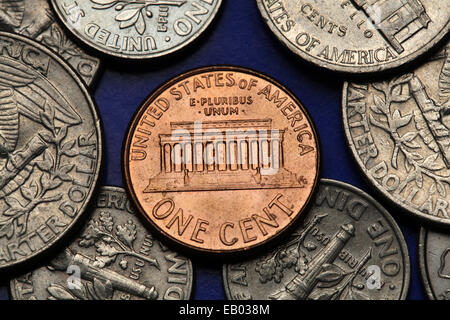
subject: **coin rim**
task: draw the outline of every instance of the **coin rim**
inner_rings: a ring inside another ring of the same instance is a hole
[[[321,149],[319,136],[317,132],[316,126],[309,112],[302,102],[294,95],[292,91],[273,78],[261,72],[248,68],[230,65],[213,65],[196,68],[175,76],[158,87],[148,96],[143,101],[137,109],[131,119],[124,137],[122,148],[122,155],[121,164],[123,181],[127,191],[135,206],[140,213],[155,231],[159,235],[170,242],[194,253],[227,255],[235,253],[252,251],[265,245],[272,240],[277,238],[296,223],[303,215],[303,213],[308,206],[314,194],[317,187],[320,175],[321,163]],[[230,72],[237,72],[262,79],[274,85],[288,95],[304,114],[310,126],[315,139],[317,159],[316,164],[316,175],[310,193],[303,206],[297,214],[281,231],[259,243],[246,248],[225,250],[223,249],[207,249],[189,245],[170,235],[163,231],[160,227],[156,225],[142,207],[139,202],[131,182],[129,168],[129,157],[130,143],[133,137],[133,134],[140,118],[145,112],[147,107],[161,94],[166,91],[171,87],[186,78],[204,73],[217,71]]]
[[[191,299],[194,280],[195,277],[193,264],[191,259],[183,256],[188,262],[189,271],[187,271],[191,273],[191,279],[188,278],[188,284],[187,288],[188,294],[182,301]],[[105,192],[114,192],[123,193],[129,198],[125,188],[119,186],[111,185],[105,185],[103,186],[99,186],[99,189],[97,191],[96,196],[100,195],[100,193]],[[18,299],[18,295],[16,295],[16,288],[15,283],[17,276],[9,281],[8,291],[9,295],[12,300],[24,300],[22,299]],[[137,214],[139,212],[134,212],[133,214],[142,226],[142,227],[147,233],[151,235],[151,233],[147,230]],[[92,214],[96,209],[101,209],[94,205],[90,208],[89,213]],[[39,267],[29,272],[33,272],[37,269],[41,268],[46,266],[39,266]],[[68,245],[70,246],[73,242]],[[132,200],[128,199],[126,200]]]
[[[262,3],[265,0],[256,0],[259,11],[265,23],[280,42],[292,52],[304,60],[318,67],[329,70],[346,74],[361,74],[382,73],[390,70],[394,70],[403,66],[409,64],[423,56],[430,50],[441,42],[446,36],[450,34],[450,18],[447,22],[434,38],[421,48],[404,57],[397,60],[376,66],[354,67],[348,67],[334,64],[318,59],[293,45],[273,24]]]
[[[317,187],[319,188],[325,185],[337,186],[338,188],[347,189],[372,203],[372,204],[385,218],[389,222],[399,241],[400,248],[403,252],[402,257],[404,261],[403,270],[404,268],[403,284],[402,291],[399,300],[405,300],[409,292],[411,273],[411,267],[409,251],[403,233],[392,215],[374,198],[364,191],[348,183],[336,180],[325,178],[321,178]],[[227,270],[228,264],[224,264],[222,268],[222,280],[227,300],[232,300],[229,286],[226,280]],[[254,259],[248,259],[253,261]]]
[[[92,186],[88,191],[84,203],[78,211],[78,215],[71,222],[61,234],[56,236],[54,240],[48,245],[20,260],[12,264],[10,263],[0,266],[0,272],[10,272],[12,268],[20,266],[30,261],[33,261],[53,249],[64,241],[70,236],[71,232],[86,216],[86,210],[90,207],[93,196],[98,187],[101,173],[103,172],[104,162],[104,137],[103,126],[97,104],[85,82],[82,79],[66,61],[53,51],[44,45],[34,40],[18,34],[0,31],[0,37],[11,38],[16,41],[23,42],[35,48],[49,56],[52,60],[60,65],[63,70],[65,70],[78,86],[82,95],[84,96],[89,107],[89,110],[92,115],[92,120],[97,136],[97,147],[98,157],[96,160],[97,169],[94,175]]]
[[[79,35],[70,28],[66,21],[67,21],[61,11],[60,13],[59,5],[56,2],[59,0],[50,0],[51,6],[62,26],[67,30],[77,39],[83,44],[96,51],[105,55],[117,58],[125,59],[133,61],[137,61],[148,60],[156,58],[170,55],[188,46],[204,33],[207,28],[211,25],[222,5],[222,0],[216,0],[218,3],[215,9],[211,11],[210,15],[203,26],[191,37],[187,41],[183,42],[178,46],[172,47],[168,50],[154,54],[135,55],[131,55],[123,53],[118,53],[114,51],[110,51],[106,50],[92,42],[87,41],[85,38]]]
[[[427,295],[428,299],[433,300],[437,300],[437,299],[432,288],[430,279],[428,275],[428,270],[426,262],[426,252],[427,238],[429,230],[428,230],[423,227],[421,227],[419,235],[419,239],[417,247],[419,267],[420,274],[423,286]]]
[[[351,136],[346,113],[348,101],[347,100],[347,95],[348,89],[350,82],[345,81],[343,86],[342,95],[342,104],[341,108],[342,120],[343,127],[348,146],[351,149],[352,157],[357,163],[362,175],[369,184],[379,193],[394,206],[398,207],[404,211],[409,215],[412,215],[413,217],[422,219],[423,222],[429,223],[433,223],[438,226],[449,228],[450,226],[450,219],[438,218],[430,214],[426,214],[419,211],[413,208],[407,207],[404,202],[400,202],[395,199],[391,197],[391,195],[379,186],[377,181],[374,181],[365,171],[365,166],[362,162],[357,152]]]

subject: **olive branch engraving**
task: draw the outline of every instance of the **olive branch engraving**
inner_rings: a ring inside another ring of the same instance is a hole
[[[95,256],[94,266],[101,268],[105,267],[116,261],[119,256],[123,256],[119,264],[122,269],[127,269],[128,263],[125,257],[130,256],[140,259],[159,269],[159,265],[157,260],[138,253],[133,249],[133,244],[136,239],[136,226],[132,220],[128,220],[126,224],[117,225],[114,230],[115,221],[108,211],[102,211],[99,219],[90,221],[86,229],[79,242],[80,247],[87,247],[96,246],[96,252],[100,254]]]
[[[436,146],[426,139],[428,133],[426,131],[426,125],[418,112],[402,115],[399,109],[392,110],[392,103],[403,103],[409,100],[412,96],[409,92],[406,94],[402,92],[402,86],[409,83],[415,74],[410,73],[394,79],[390,81],[376,83],[372,85],[380,94],[374,94],[374,104],[370,108],[374,114],[379,115],[376,119],[372,114],[369,116],[371,125],[372,124],[388,133],[394,143],[394,147],[391,159],[391,164],[393,168],[397,169],[399,156],[400,153],[404,155],[404,165],[408,174],[406,180],[406,184],[414,180],[418,188],[423,188],[423,174],[434,180],[429,192],[433,195],[436,191],[444,198],[446,194],[444,183],[450,185],[450,177],[444,177],[435,173],[445,168],[444,164],[437,161],[440,154]],[[415,150],[422,148],[417,141],[420,136],[427,147],[435,153],[425,158]],[[406,127],[414,120],[417,131],[410,131],[402,135],[399,134],[399,129]]]
[[[65,182],[72,182],[73,178],[69,174],[73,169],[75,165],[66,165],[62,164],[61,160],[63,156],[71,158],[77,156],[79,152],[76,145],[76,140],[65,142],[68,131],[68,125],[64,124],[60,127],[56,127],[55,122],[55,108],[46,102],[44,106],[44,110],[39,113],[41,123],[46,131],[39,132],[38,135],[47,145],[41,160],[33,160],[30,164],[30,168],[26,177],[21,177],[25,180],[23,185],[11,195],[5,197],[5,202],[8,207],[0,216],[0,238],[5,237],[11,239],[17,231],[17,237],[26,233],[29,216],[40,204],[58,201],[62,199],[62,195],[58,193],[51,195],[48,194],[57,188]],[[35,172],[39,170],[40,174]],[[26,180],[30,180],[28,184]]]
[[[154,13],[150,10],[152,6],[160,6],[164,5],[169,6],[175,6],[179,7],[185,4],[188,1],[184,0],[180,1],[176,0],[90,0],[95,4],[91,8],[101,10],[108,9],[114,6],[115,10],[120,12],[115,16],[115,20],[119,22],[122,30],[133,26],[137,32],[141,35],[146,31],[146,26],[145,17],[152,18]]]

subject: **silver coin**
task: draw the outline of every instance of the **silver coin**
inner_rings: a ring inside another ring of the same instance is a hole
[[[447,1],[435,0],[392,0],[388,1],[360,0],[321,0],[317,1],[305,0],[296,1],[286,0],[257,0],[257,4],[264,19],[272,31],[283,44],[300,57],[319,66],[335,71],[358,73],[376,72],[397,67],[410,61],[425,53],[442,39],[450,29],[450,7]]]
[[[388,300],[405,299],[409,288],[410,270],[409,255],[404,238],[396,223],[387,211],[372,198],[360,190],[345,183],[323,179],[320,183],[311,207],[304,220],[285,241],[269,252],[256,258],[238,263],[223,265],[223,279],[227,299],[240,300]]]
[[[0,30],[10,32],[21,34],[30,38],[34,39],[50,48],[61,56],[72,66],[88,85],[92,83],[100,67],[100,59],[89,55],[85,52],[68,38],[66,33],[57,22],[47,0],[0,0]]]
[[[343,118],[345,133],[354,157],[364,174],[375,188],[394,203],[416,216],[440,224],[450,226],[449,208],[450,194],[450,49],[448,45],[426,63],[410,73],[397,75],[385,81],[370,83],[345,83],[343,91]]]
[[[83,42],[101,52],[115,57],[131,59],[147,59],[167,55],[184,47],[196,39],[210,24],[216,15],[223,0],[144,0],[140,1],[120,0],[50,0],[58,16],[68,29]]]
[[[35,257],[59,241],[81,217],[92,195],[98,179],[102,158],[102,140],[100,122],[96,107],[84,84],[70,67],[52,51],[34,41],[19,35],[0,32],[0,231],[0,270],[12,267]]]
[[[153,300],[181,300],[190,298],[193,280],[193,268],[190,260],[170,250],[154,238],[141,223],[136,215],[124,189],[116,187],[103,187],[96,198],[96,204],[89,221],[80,234],[69,246],[46,265],[15,279],[10,282],[10,290],[12,298],[18,300],[43,299],[62,300],[138,300],[144,299]]]
[[[433,300],[450,300],[450,233],[445,233],[441,231],[428,230],[422,227],[420,234],[420,237],[418,251],[421,275],[425,290],[429,298]]]

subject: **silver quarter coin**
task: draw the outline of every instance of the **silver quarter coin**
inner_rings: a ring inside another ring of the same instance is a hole
[[[370,83],[345,83],[343,93],[343,118],[345,133],[354,157],[364,174],[375,188],[394,203],[416,216],[443,225],[450,226],[449,208],[450,192],[450,45],[434,56],[429,61],[410,73],[397,75],[385,81]]]
[[[147,59],[167,55],[184,47],[196,39],[210,24],[219,10],[222,0],[144,0],[140,1],[120,0],[50,0],[57,14],[66,27],[77,37],[88,45],[103,53],[120,58],[135,59]]]
[[[450,300],[450,234],[439,231],[428,230],[422,227],[420,234],[420,237],[418,251],[419,257],[420,269],[425,290],[429,298],[433,300]]]
[[[0,270],[11,267],[35,257],[59,241],[81,217],[92,195],[98,179],[102,158],[102,140],[100,122],[95,105],[84,84],[71,68],[52,51],[34,41],[19,35],[0,32],[0,229]]]
[[[410,270],[409,256],[405,241],[399,228],[388,212],[372,198],[357,188],[341,182],[326,179],[321,181],[311,207],[304,220],[283,243],[264,255],[241,262],[223,266],[223,278],[225,290],[228,299],[239,300],[382,300],[392,300],[405,299],[409,288]]]
[[[193,271],[191,261],[170,250],[152,237],[140,222],[123,189],[116,187],[103,187],[97,196],[95,208],[88,223],[75,241],[46,265],[10,282],[10,290],[12,298],[18,300],[43,299],[62,300],[127,300],[144,299],[153,300],[157,299],[174,300],[190,299],[193,280]]]
[[[435,0],[391,0],[387,1],[367,0],[321,0],[317,1],[305,0],[257,0],[258,7],[265,21],[278,39],[292,51],[304,59],[319,66],[335,71],[358,73],[376,72],[397,67],[411,61],[426,52],[440,41],[450,31],[450,7],[447,1]]]
[[[100,61],[97,57],[90,56],[68,38],[66,33],[57,22],[47,0],[0,0],[0,30],[10,32],[21,34],[30,38],[34,39],[50,48],[62,57],[72,66],[88,85],[92,83],[100,67]]]

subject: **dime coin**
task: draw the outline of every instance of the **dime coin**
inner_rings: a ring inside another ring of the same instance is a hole
[[[450,300],[450,234],[439,231],[428,230],[422,227],[420,234],[419,246],[418,251],[419,255],[420,269],[425,290],[429,298],[433,300]]]
[[[160,233],[186,248],[209,253],[228,253],[250,249],[265,243],[286,229],[300,216],[314,189],[318,178],[319,157],[318,140],[313,123],[300,101],[281,85],[270,78],[259,73],[242,68],[222,66],[213,66],[194,70],[177,77],[162,86],[145,101],[133,119],[126,137],[123,154],[124,172],[126,184],[139,210]]]
[[[403,235],[392,217],[379,203],[359,189],[341,182],[330,180],[321,180],[311,206],[302,223],[283,243],[264,255],[238,263],[224,265],[223,270],[224,286],[228,299],[239,300],[257,299],[290,300],[392,300],[405,299],[409,288],[410,270],[409,256]]]
[[[184,47],[196,39],[210,24],[216,15],[223,0],[147,0],[139,1],[117,0],[50,0],[58,16],[69,30],[83,42],[101,52],[115,57],[133,59],[147,59],[167,55]]]
[[[304,59],[319,66],[335,71],[358,73],[376,72],[397,67],[410,61],[425,53],[442,39],[450,29],[450,7],[446,1],[436,0],[391,0],[387,1],[363,0],[321,0],[317,1],[305,0],[292,1],[288,0],[257,0],[258,7],[265,21],[278,39],[292,51]]]
[[[385,196],[415,216],[444,225],[450,226],[449,208],[450,194],[450,129],[450,48],[447,46],[429,61],[411,73],[399,75],[385,81],[372,83],[345,83],[343,93],[343,119],[346,136],[355,159],[369,181]]]
[[[10,282],[10,291],[13,299],[20,300],[38,299],[75,300],[108,300],[153,299],[178,300],[189,299],[193,281],[193,271],[191,261],[170,250],[152,237],[142,225],[137,217],[124,189],[116,187],[103,187],[96,199],[96,206],[88,223],[75,241],[46,265]]]
[[[0,32],[1,49],[0,54],[0,270],[11,267],[35,257],[60,240],[80,218],[92,195],[97,182],[102,158],[102,142],[100,122],[95,105],[81,80],[67,64],[52,51],[34,41],[19,35]]]
[[[55,18],[47,0],[0,0],[0,30],[17,33],[21,34],[38,41],[50,48],[61,56],[72,66],[88,85],[94,80],[100,66],[100,59],[89,55],[80,48],[69,39],[64,31],[55,20]]]

